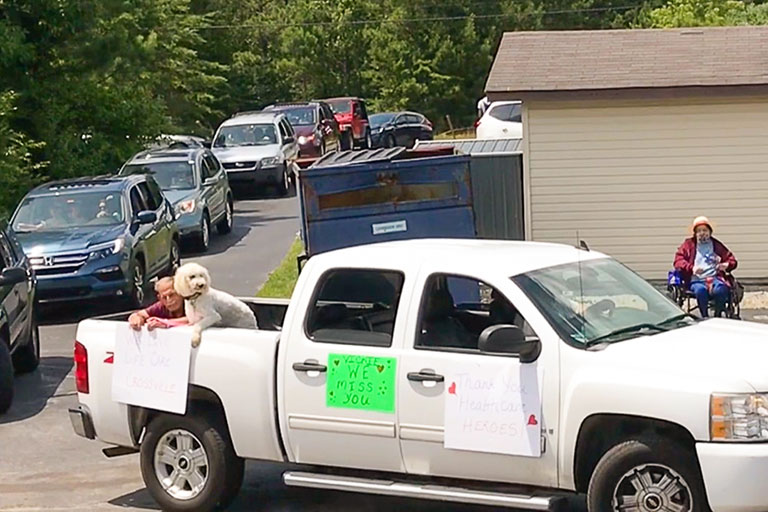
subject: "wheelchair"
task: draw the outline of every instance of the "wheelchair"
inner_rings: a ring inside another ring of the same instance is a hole
[[[670,298],[680,307],[689,314],[699,308],[694,294],[686,286],[681,274],[676,270],[668,271],[667,291]],[[741,319],[740,313],[741,311],[740,304],[743,298],[744,292],[744,287],[735,278],[732,274],[728,273],[726,279],[729,285],[730,293],[726,303],[724,313],[727,318],[737,319]],[[709,305],[710,310],[714,311],[714,300],[710,298]]]

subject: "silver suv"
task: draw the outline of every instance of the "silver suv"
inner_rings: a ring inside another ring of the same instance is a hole
[[[283,113],[246,112],[237,114],[221,124],[214,136],[212,150],[226,170],[229,180],[233,184],[249,184],[254,186],[273,185],[280,195],[286,195],[293,172],[294,164],[299,154],[299,147],[296,134]]]

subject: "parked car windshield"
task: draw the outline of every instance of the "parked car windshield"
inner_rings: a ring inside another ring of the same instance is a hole
[[[277,144],[277,136],[275,126],[271,123],[267,124],[249,124],[226,126],[221,128],[213,146],[220,147],[255,146],[264,145]]]
[[[124,212],[121,195],[114,192],[81,192],[72,194],[30,197],[24,199],[15,216],[12,223],[14,231],[21,232],[54,231],[81,227],[114,225],[124,223]]]
[[[576,345],[588,345],[596,340],[610,342],[641,334],[653,334],[692,322],[678,306],[646,281],[625,266],[610,258],[601,258],[555,266],[515,276],[511,279],[525,292],[564,340]]]
[[[314,107],[304,107],[300,108],[277,109],[277,111],[284,113],[289,122],[294,126],[313,125],[316,123],[316,112]]]
[[[121,174],[129,175],[132,174],[151,174],[160,187],[163,191],[174,190],[181,190],[194,189],[196,185],[196,180],[193,166],[184,160],[183,162],[160,162],[126,165]]]
[[[377,114],[370,115],[369,122],[371,127],[374,128],[385,125],[393,120],[396,114],[392,113],[381,113]]]
[[[332,100],[328,102],[332,109],[334,113],[349,113],[352,108],[352,102],[349,100]]]

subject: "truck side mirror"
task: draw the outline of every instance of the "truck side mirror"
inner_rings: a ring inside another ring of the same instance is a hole
[[[142,211],[137,214],[137,220],[139,224],[151,224],[157,222],[157,214],[153,211]]]
[[[479,350],[484,353],[495,354],[511,354],[518,355],[521,363],[530,363],[535,361],[539,356],[541,352],[541,343],[539,339],[527,340],[522,330],[518,326],[512,325],[502,324],[488,327],[479,335],[478,346]]]
[[[23,282],[27,280],[27,275],[26,271],[22,268],[18,267],[10,267],[5,269],[4,269],[0,275],[0,286],[12,286]]]

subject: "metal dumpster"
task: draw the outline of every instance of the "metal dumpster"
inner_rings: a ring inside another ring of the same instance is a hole
[[[334,249],[376,242],[403,239],[444,237],[453,238],[475,238],[476,234],[469,166],[470,158],[464,155],[452,155],[453,150],[407,151],[403,147],[384,150],[335,153],[321,159],[308,169],[300,170],[298,190],[301,208],[302,234],[307,257]]]

